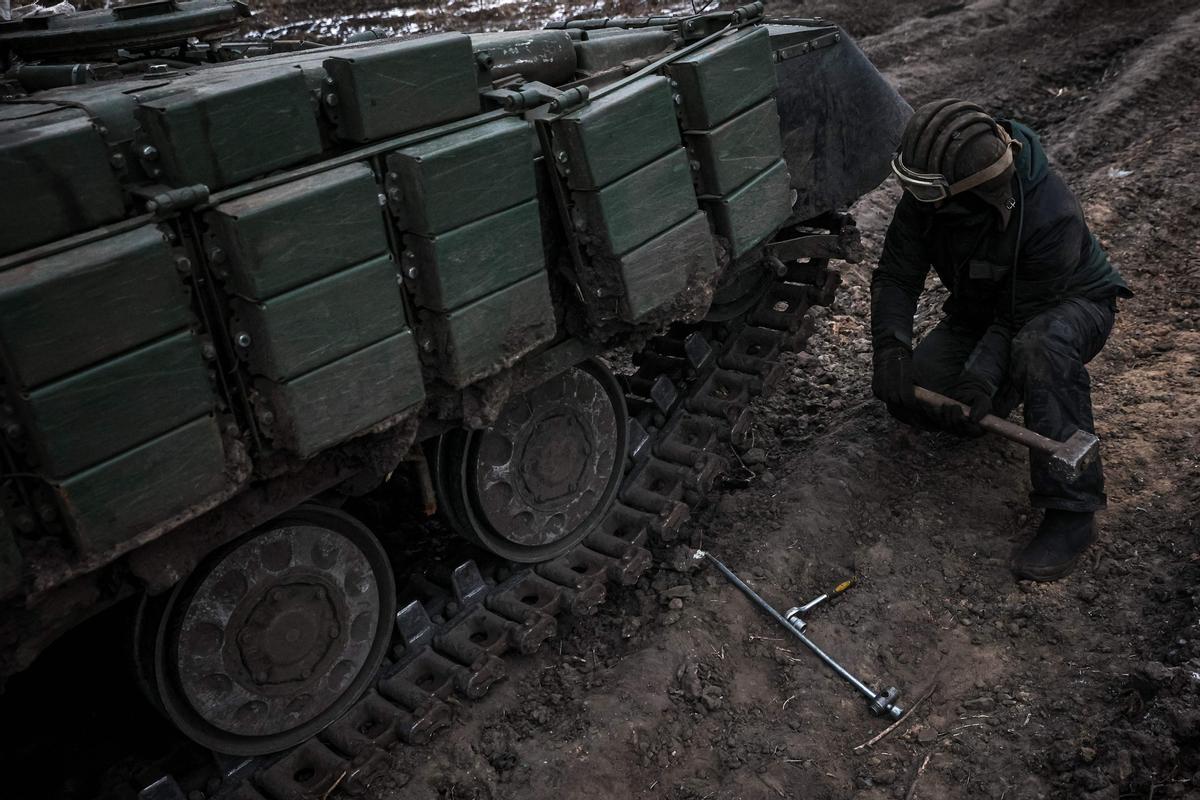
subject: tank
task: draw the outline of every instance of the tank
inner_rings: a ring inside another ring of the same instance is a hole
[[[320,797],[342,776],[360,780],[394,741],[424,741],[450,720],[449,694],[477,697],[504,673],[505,652],[531,653],[553,634],[559,613],[589,614],[613,584],[633,584],[649,563],[648,544],[670,542],[725,468],[724,451],[747,445],[750,402],[780,378],[779,353],[804,345],[814,304],[828,303],[839,279],[829,260],[854,258],[858,237],[845,207],[882,180],[908,109],[838,27],[817,19],[769,19],[760,4],[684,17],[572,20],[541,30],[377,38],[331,46],[233,39],[247,6],[227,0],[155,0],[68,15],[33,15],[1,24],[0,191],[0,450],[0,677],[31,669],[46,645],[116,604],[138,604],[132,637],[146,694],[187,738],[240,766],[197,783],[166,775],[142,796],[170,798],[199,786],[211,796]]]

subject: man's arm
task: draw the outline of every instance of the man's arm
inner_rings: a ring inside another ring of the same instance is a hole
[[[930,257],[921,236],[922,230],[926,223],[914,200],[905,195],[898,204],[886,234],[881,256],[871,281],[871,321],[872,339],[876,352],[897,340],[911,350],[913,334],[913,320],[919,297],[924,288],[925,279],[930,267]]]
[[[898,205],[888,230],[879,264],[872,276],[873,393],[886,404],[892,415],[909,422],[910,412],[916,405],[913,388],[912,347],[913,317],[929,266],[928,254],[919,234],[924,223],[918,210],[912,207],[916,203],[905,196]]]
[[[1007,372],[1012,339],[1031,318],[1057,304],[1070,295],[1070,285],[1087,245],[1089,234],[1077,201],[1059,177],[1053,174],[1047,177],[1036,203],[1027,209],[1016,272],[1009,280],[1017,283],[1004,282],[996,303],[994,321],[980,340],[964,366],[964,376],[974,376],[993,394]]]

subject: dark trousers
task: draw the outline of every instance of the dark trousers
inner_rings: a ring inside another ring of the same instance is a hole
[[[998,415],[1004,416],[1023,403],[1025,426],[1043,435],[1062,442],[1078,429],[1094,433],[1089,374],[1085,366],[1103,347],[1114,324],[1115,302],[1073,298],[1031,319],[1012,340],[1008,373],[992,401]],[[931,390],[946,394],[957,380],[980,336],[948,319],[943,320],[914,350],[915,382]],[[1076,479],[1070,482],[1052,473],[1047,456],[1030,451],[1031,502],[1034,507],[1091,512],[1105,507],[1104,478],[1099,457]]]

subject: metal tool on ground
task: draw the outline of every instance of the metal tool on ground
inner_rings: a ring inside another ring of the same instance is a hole
[[[837,674],[852,685],[867,698],[870,711],[877,716],[886,716],[893,720],[900,720],[905,710],[895,702],[899,691],[894,687],[890,687],[884,692],[877,692],[848,671],[807,637],[804,632],[808,624],[801,617],[829,598],[830,594],[823,595],[802,606],[791,609],[785,616],[768,603],[724,564],[710,553],[698,549],[693,555],[696,560],[706,559],[716,567],[728,580],[790,632]],[[849,587],[849,581],[834,590],[833,596]]]
[[[1052,468],[1068,479],[1075,479],[1094,460],[1098,453],[1099,438],[1095,435],[1082,430],[1076,431],[1064,443],[1051,439],[1001,417],[989,414],[984,416],[978,423],[983,429],[1000,435],[1012,441],[1049,456]],[[919,386],[914,388],[915,397],[921,402],[933,408],[940,408],[950,404],[960,406],[968,414],[969,407],[950,398]]]
[[[807,615],[816,608],[832,598],[839,596],[854,585],[855,581],[851,578],[840,583],[831,591],[820,595],[802,606],[792,608],[784,616],[790,618],[794,614],[801,617]]]

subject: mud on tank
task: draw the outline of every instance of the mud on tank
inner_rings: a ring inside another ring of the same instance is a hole
[[[0,366],[5,477],[0,485],[0,677],[26,670],[50,642],[117,602],[141,602],[136,634],[140,671],[155,702],[188,737],[219,753],[258,756],[291,748],[321,732],[327,759],[348,759],[361,743],[330,724],[349,715],[384,717],[399,739],[427,736],[446,691],[476,692],[499,649],[536,650],[560,608],[594,608],[607,579],[634,580],[647,563],[646,538],[671,536],[723,466],[718,451],[747,433],[749,400],[778,378],[778,352],[803,343],[805,310],[837,285],[828,259],[852,257],[858,240],[844,208],[881,180],[907,109],[839,28],[819,20],[768,19],[761,4],[685,17],[575,20],[540,30],[377,39],[335,46],[232,41],[247,6],[226,0],[156,0],[70,15],[25,17],[0,24],[4,66],[0,112]],[[395,529],[355,510],[382,507],[432,512],[475,547],[476,560],[440,579],[406,573]],[[421,602],[431,580],[453,587],[451,602]],[[610,353],[632,354],[633,367],[615,375]]]

